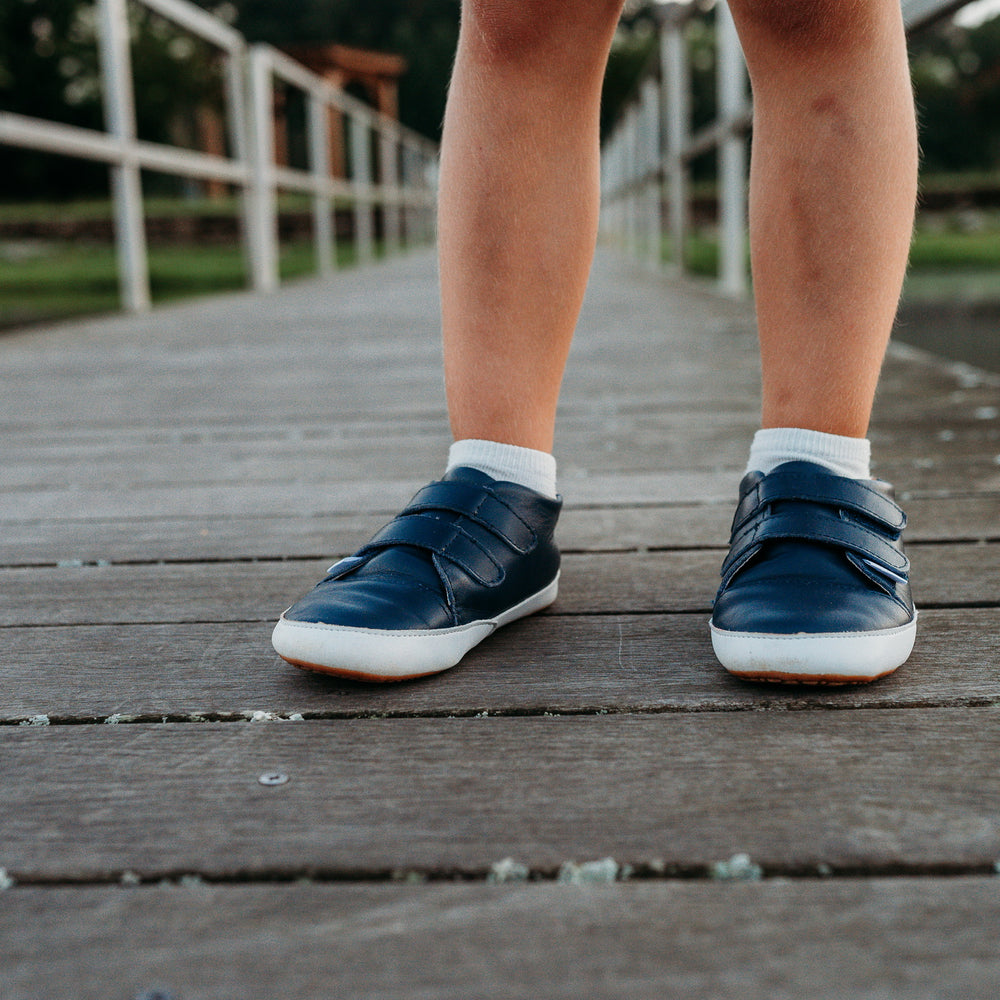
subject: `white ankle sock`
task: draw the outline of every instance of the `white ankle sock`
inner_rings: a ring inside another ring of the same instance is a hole
[[[782,463],[793,461],[808,461],[824,467],[837,475],[860,479],[870,479],[870,443],[868,439],[847,437],[799,428],[770,428],[757,431],[752,442],[747,471],[759,471],[766,474]]]
[[[446,472],[460,466],[475,468],[498,480],[516,483],[552,498],[556,498],[556,461],[552,454],[512,445],[477,439],[464,439],[451,444]]]

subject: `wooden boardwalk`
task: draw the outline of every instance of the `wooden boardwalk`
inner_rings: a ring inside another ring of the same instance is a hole
[[[552,610],[503,630],[448,675],[395,687],[352,684],[294,671],[269,650],[272,619],[440,470],[448,441],[439,368],[433,258],[421,254],[265,297],[235,295],[154,312],[13,334],[0,340],[2,452],[0,650],[0,998],[304,998],[720,998],[997,998],[1000,984],[1000,378],[898,347],[888,362],[872,434],[878,473],[895,482],[912,519],[908,536],[922,621],[915,655],[897,675],[868,688],[803,690],[737,684],[713,662],[706,625],[738,481],[757,413],[757,367],[750,309],[599,259],[566,382],[557,446],[563,495],[564,589]]]

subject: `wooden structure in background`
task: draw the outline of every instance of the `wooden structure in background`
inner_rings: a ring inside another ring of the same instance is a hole
[[[361,89],[367,102],[378,112],[394,120],[398,120],[399,82],[407,67],[406,59],[398,55],[337,44],[324,44],[285,46],[282,50],[326,82],[345,92],[354,85]],[[200,150],[218,156],[226,156],[227,142],[224,123],[219,111],[206,105],[198,109],[196,119]],[[274,126],[275,144],[275,163],[283,166],[289,164],[289,140],[284,89],[276,89],[275,94]],[[332,176],[340,178],[347,176],[344,124],[342,120],[331,120],[329,132],[329,160]],[[224,197],[229,187],[220,181],[211,179],[205,182],[205,192],[208,197]]]
[[[358,85],[363,90],[368,102],[379,112],[398,121],[398,98],[399,80],[408,67],[405,59],[399,55],[335,44],[285,46],[282,50],[319,77],[344,92],[353,85]],[[329,144],[329,161],[333,177],[347,176],[345,132],[342,122],[331,121]],[[275,149],[277,162],[284,165],[288,162],[287,118],[276,109]],[[276,95],[276,100],[280,100],[280,90]]]

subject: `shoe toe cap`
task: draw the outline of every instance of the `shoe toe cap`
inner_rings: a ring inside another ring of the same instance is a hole
[[[864,633],[896,628],[910,622],[914,616],[907,608],[884,592],[862,586],[851,586],[811,578],[785,579],[745,580],[727,590],[717,598],[712,617],[714,626],[725,631],[782,635]]]
[[[422,629],[447,628],[453,624],[448,608],[437,595],[424,588],[414,588],[413,581],[389,578],[331,580],[320,584],[286,611],[282,617],[287,621],[332,625],[349,628],[400,631]]]

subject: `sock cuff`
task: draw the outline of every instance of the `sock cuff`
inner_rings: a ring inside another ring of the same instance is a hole
[[[475,468],[498,480],[513,482],[552,498],[556,498],[556,460],[552,454],[528,448],[479,439],[463,439],[452,444],[449,450],[447,471],[459,466]]]
[[[756,431],[751,447],[747,471],[759,471],[766,474],[782,463],[792,461],[809,461],[824,467],[837,475],[861,479],[870,479],[871,446],[868,438],[853,438],[800,428],[769,428]]]

